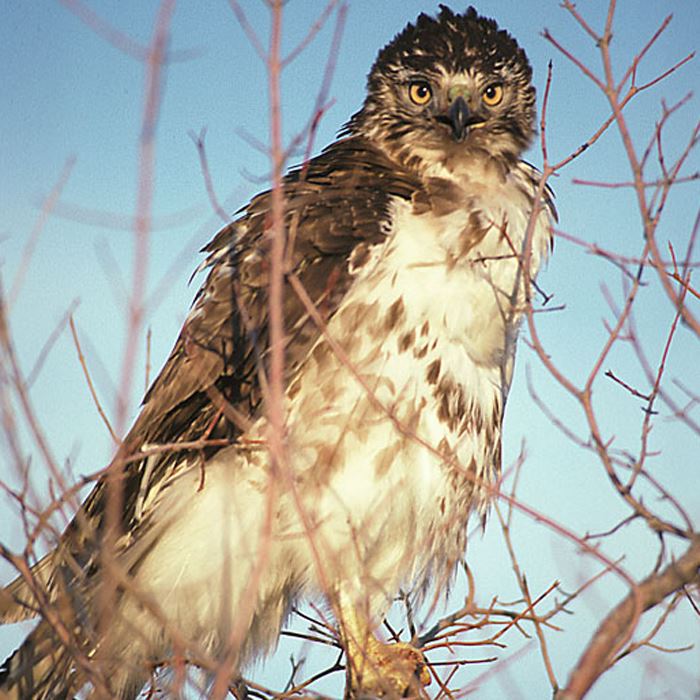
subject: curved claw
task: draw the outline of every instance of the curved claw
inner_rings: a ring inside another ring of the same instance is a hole
[[[420,650],[407,643],[384,644],[372,636],[366,640],[365,648],[358,655],[356,650],[353,656],[348,649],[348,680],[345,693],[345,700],[367,700],[371,698],[382,698],[388,700],[395,700],[399,698],[426,698],[424,687],[430,684],[431,677],[423,655]]]

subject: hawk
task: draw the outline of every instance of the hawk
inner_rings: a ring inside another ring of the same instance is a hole
[[[537,171],[520,158],[535,133],[535,95],[527,56],[509,34],[471,8],[460,15],[441,5],[436,17],[422,14],[380,51],[368,77],[366,101],[328,148],[284,177],[285,260],[283,302],[285,372],[284,431],[281,453],[271,458],[269,409],[271,192],[259,193],[205,248],[204,279],[171,354],[144,399],[142,409],[111,468],[94,487],[55,549],[34,566],[34,583],[19,577],[0,595],[0,611],[6,622],[42,613],[42,621],[2,669],[0,698],[65,698],[87,687],[91,697],[135,698],[155,667],[177,658],[228,665],[234,678],[246,662],[274,646],[285,618],[297,600],[322,596],[335,616],[347,660],[348,697],[420,695],[427,679],[420,652],[405,644],[383,644],[373,632],[399,590],[445,589],[466,548],[466,525],[472,512],[484,514],[500,471],[502,415],[511,380],[518,327],[531,299],[532,282],[551,245],[554,207]],[[109,519],[110,474],[118,474],[118,511]]]

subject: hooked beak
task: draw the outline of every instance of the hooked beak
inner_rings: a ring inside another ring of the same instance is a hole
[[[472,128],[481,128],[485,123],[485,119],[477,113],[471,112],[464,98],[460,94],[452,103],[445,117],[438,119],[451,127],[453,137],[455,141],[460,142],[464,140]]]
[[[470,124],[470,111],[467,104],[462,96],[458,96],[451,105],[448,111],[448,117],[452,130],[453,138],[457,141],[462,141],[468,132]]]

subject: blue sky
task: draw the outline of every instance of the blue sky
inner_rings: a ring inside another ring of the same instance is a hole
[[[119,224],[134,213],[138,189],[137,173],[144,86],[143,65],[107,43],[58,2],[6,2],[0,10],[0,272],[3,290],[11,288],[43,198],[56,183],[68,159],[76,159],[58,207],[41,232],[19,293],[9,313],[21,365],[28,374],[48,337],[75,301],[75,319],[98,392],[111,414],[125,337],[125,291],[130,285],[133,247],[130,227],[96,225],[86,209]],[[148,309],[147,325],[152,331],[152,365],[159,368],[175,338],[197,285],[186,282],[199,260],[197,251],[221,225],[207,201],[196,150],[188,133],[207,129],[206,145],[214,188],[231,213],[265,185],[268,157],[250,145],[268,139],[266,73],[225,0],[177,4],[172,24],[172,50],[193,52],[168,67],[157,131],[154,220],[148,263],[148,287],[158,301]],[[588,435],[579,409],[554,383],[530,349],[522,345],[506,423],[505,464],[513,463],[524,444],[527,456],[519,497],[581,534],[610,527],[627,514],[594,456],[566,439],[536,407],[527,387],[527,373],[548,405],[585,439]],[[598,51],[559,3],[494,0],[477,6],[510,31],[527,51],[541,98],[550,59],[554,67],[548,131],[551,160],[558,160],[583,143],[608,115],[604,97],[541,36],[544,27],[593,68],[599,70]],[[624,282],[614,267],[562,238],[539,282],[564,310],[538,316],[538,327],[547,350],[562,369],[581,383],[606,337],[604,321],[611,319],[603,288],[620,304]],[[631,256],[642,250],[640,218],[632,192],[574,185],[573,180],[629,181],[630,175],[617,131],[612,129],[553,181],[563,232]],[[31,388],[32,402],[57,461],[69,460],[76,474],[92,472],[107,463],[114,447],[90,400],[69,334],[64,328]],[[332,104],[320,125],[314,151],[326,144],[363,101],[365,77],[378,49],[420,12],[437,10],[433,0],[351,0],[330,92]],[[673,22],[638,70],[643,83],[697,48],[700,6],[697,2],[621,0],[616,17],[613,51],[618,76],[669,13]],[[543,590],[557,577],[573,589],[578,577],[597,570],[597,564],[543,526],[517,516],[513,534],[533,591]],[[654,472],[696,518],[700,513],[696,435],[672,419],[663,405],[652,434]],[[302,131],[310,118],[331,45],[332,21],[283,75],[283,122],[286,139]],[[587,600],[576,603],[563,633],[550,635],[557,675],[563,683],[595,619],[624,592],[609,576]],[[469,555],[484,603],[493,595],[517,597],[496,519],[492,517],[486,535],[473,538]],[[593,393],[605,432],[621,449],[638,450],[642,411],[619,386],[600,378]],[[661,100],[673,104],[698,87],[697,59],[630,104],[630,127],[639,144],[647,141],[661,112]],[[638,330],[653,362],[657,361],[674,313],[651,274],[638,303]],[[149,41],[159,3],[140,0],[89,3],[100,16],[142,44]],[[679,186],[668,201],[658,236],[684,251],[697,212],[698,186],[694,183]],[[626,565],[638,575],[648,571],[656,555],[654,539],[634,525],[604,544],[610,557],[626,554]],[[590,697],[637,697],[647,655],[626,661],[597,686]],[[670,352],[668,376],[682,381],[697,393],[697,339],[682,327]],[[326,2],[291,0],[287,6],[283,29],[284,47],[295,47]],[[524,697],[542,697],[548,686],[535,650],[508,671]],[[669,157],[682,151],[698,113],[697,96],[670,123],[663,143]],[[679,670],[677,697],[689,697],[700,663],[698,649],[660,660]],[[617,346],[606,364],[633,386],[646,386],[630,344]],[[683,645],[700,639],[698,622],[688,612],[677,615],[666,642]],[[251,24],[266,42],[269,23],[263,2],[243,0]],[[146,344],[142,337],[138,355],[138,383],[131,395],[130,416],[135,415],[144,385]],[[580,3],[579,9],[595,28],[603,26],[606,2]],[[13,516],[2,515],[2,540],[20,548],[23,539]],[[0,657],[11,650],[21,632],[14,628],[0,632]],[[497,680],[484,686],[478,697],[503,697],[503,686]],[[31,464],[38,489],[47,481],[37,455]],[[23,448],[32,452],[25,428],[19,429]],[[541,152],[534,146],[527,159],[541,164]],[[696,153],[684,172],[699,170]],[[13,480],[5,459],[0,474]],[[671,383],[668,390],[678,399],[682,393]]]

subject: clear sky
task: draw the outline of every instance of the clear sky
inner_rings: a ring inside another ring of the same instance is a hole
[[[60,2],[8,0],[0,8],[0,272],[4,293],[11,289],[46,194],[54,187],[69,159],[76,158],[58,206],[41,231],[9,317],[22,369],[29,375],[48,338],[71,306],[99,395],[111,416],[125,339],[125,291],[131,284],[133,235],[129,220],[136,208],[140,126],[144,91],[143,65],[105,41]],[[225,0],[204,3],[180,2],[173,13],[171,47],[180,56],[167,69],[157,134],[154,217],[148,260],[148,288],[154,303],[148,307],[152,364],[157,370],[172,345],[197,286],[186,284],[200,258],[197,253],[221,224],[207,200],[197,153],[189,134],[207,128],[206,143],[214,189],[230,213],[266,184],[268,158],[251,144],[268,140],[268,111],[265,70]],[[595,455],[572,444],[537,407],[527,387],[526,373],[551,409],[586,441],[587,434],[581,413],[549,376],[531,350],[521,345],[506,426],[504,464],[513,464],[523,444],[528,454],[519,495],[525,502],[581,534],[608,529],[629,513],[611,488]],[[516,37],[529,55],[540,99],[550,59],[554,66],[548,133],[551,160],[561,159],[585,141],[609,114],[604,98],[542,35],[544,27],[598,72],[597,49],[557,1],[490,0],[477,6]],[[615,267],[561,237],[539,282],[562,310],[537,316],[543,343],[558,365],[577,382],[583,381],[603,343],[610,315],[606,293],[620,304],[625,282]],[[573,180],[629,181],[630,176],[617,131],[613,128],[553,182],[563,232],[632,257],[641,251],[641,220],[631,191],[576,186]],[[64,326],[29,391],[54,456],[79,475],[101,468],[114,448],[89,396],[69,332]],[[365,77],[378,50],[421,11],[435,12],[434,0],[351,0],[329,95],[333,102],[320,124],[314,150],[326,145],[363,100]],[[697,48],[700,2],[619,0],[613,46],[618,76],[670,12],[672,23],[639,68],[639,83],[650,79]],[[547,528],[518,516],[512,533],[532,590],[540,592],[557,578],[570,590],[599,567]],[[655,472],[697,520],[699,513],[698,436],[671,419],[663,404],[652,435]],[[311,116],[331,46],[332,20],[283,75],[283,120],[286,139],[302,131]],[[609,576],[588,597],[574,604],[563,633],[549,633],[557,675],[563,683],[597,617],[621,596],[624,589]],[[469,557],[484,605],[495,595],[512,600],[518,594],[495,517],[485,533],[472,538]],[[638,451],[642,410],[619,386],[600,378],[594,393],[605,434],[622,450]],[[699,87],[697,59],[630,104],[629,115],[633,136],[645,144],[661,114],[662,99],[670,106]],[[636,323],[652,363],[657,362],[674,314],[651,274],[641,296]],[[151,38],[158,2],[94,0],[88,4],[100,17],[143,45]],[[685,251],[698,207],[698,185],[680,185],[667,205],[658,239]],[[520,688],[521,697],[548,697],[547,679],[534,647],[524,662],[510,665],[507,678],[485,684],[477,697],[503,698],[505,680]],[[611,558],[626,554],[625,564],[638,575],[649,571],[658,550],[641,526],[628,528],[603,544]],[[669,390],[678,399],[684,395],[670,380],[679,379],[698,394],[698,340],[682,327],[669,355]],[[629,659],[596,686],[591,698],[639,697],[649,654]],[[674,668],[678,699],[697,691],[698,649],[659,660],[665,669],[650,687],[659,697]],[[289,0],[285,14],[282,40],[287,50],[297,44],[326,3],[321,0]],[[682,151],[699,112],[696,96],[670,122],[663,145],[670,157]],[[616,348],[605,365],[632,385],[646,386],[629,343]],[[700,640],[698,621],[686,610],[663,638],[667,644],[684,645]],[[262,1],[241,0],[252,26],[266,43],[269,17]],[[14,547],[23,546],[13,509],[3,501],[0,538]],[[130,398],[130,417],[135,415],[145,382],[146,337],[138,347],[138,383]],[[39,489],[47,478],[23,426],[19,434]],[[603,25],[607,2],[580,2],[579,9],[597,29]],[[22,633],[15,627],[0,631],[0,658],[10,651]],[[536,165],[543,161],[537,145],[527,156]],[[698,171],[699,158],[694,154],[684,172]],[[15,479],[3,458],[0,476]],[[12,575],[1,565],[2,583]],[[470,678],[484,670],[473,666]]]

